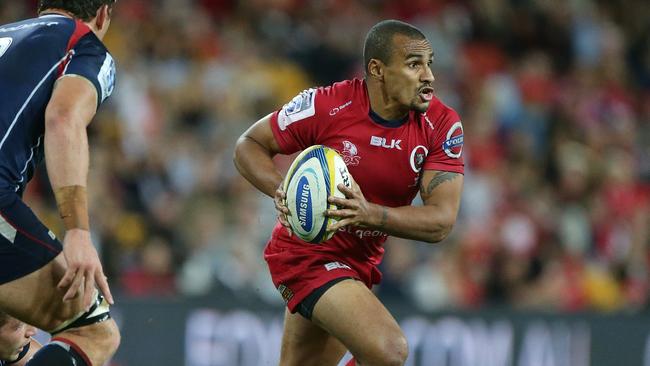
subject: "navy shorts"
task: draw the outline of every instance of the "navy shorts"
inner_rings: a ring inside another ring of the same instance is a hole
[[[28,206],[21,200],[19,196],[14,194],[13,197],[3,197],[0,207],[0,285],[25,276],[43,267],[56,257],[62,250],[62,245],[51,231],[41,223]]]

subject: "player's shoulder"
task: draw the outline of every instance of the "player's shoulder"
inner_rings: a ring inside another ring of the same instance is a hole
[[[363,81],[356,79],[352,79],[350,80],[344,80],[336,82],[330,85],[314,88],[316,95],[322,98],[322,100],[337,100],[348,99],[353,97],[361,91],[364,90]]]
[[[434,96],[425,115],[432,121],[436,121],[437,123],[452,122],[452,123],[460,120],[459,114],[451,107],[442,102],[441,100]]]
[[[76,23],[73,19],[62,16],[41,16],[37,18],[30,18],[7,24],[0,24],[0,37],[11,37],[17,43],[27,39],[38,42],[44,47],[58,43],[58,40],[66,40],[75,29]]]
[[[359,106],[365,106],[368,102],[366,87],[364,81],[359,79],[351,79],[337,82],[323,88],[319,88],[315,99],[315,103],[321,115],[325,115],[330,117],[336,119],[344,114],[347,116],[353,111],[362,110]]]

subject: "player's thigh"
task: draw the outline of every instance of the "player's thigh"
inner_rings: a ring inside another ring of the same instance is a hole
[[[395,319],[372,292],[363,283],[350,279],[338,283],[324,293],[315,306],[312,318],[313,322],[340,340],[355,357],[370,364],[386,364],[390,365],[403,363],[408,352],[405,338]]]
[[[61,253],[63,247],[51,231],[41,223],[31,210],[18,196],[3,196],[3,204],[0,208],[0,309],[28,323],[47,329],[60,318],[71,317],[81,309],[81,300],[62,303],[63,291],[56,288],[65,271],[65,261]]]
[[[52,330],[60,323],[77,315],[83,311],[82,297],[78,296],[70,301],[63,302],[64,291],[57,288],[58,283],[62,277],[65,270],[65,261],[63,254],[59,254],[56,258],[43,267],[25,276],[7,283],[0,285],[0,309],[25,322],[46,330]]]
[[[345,346],[334,337],[324,330],[299,314],[292,314],[287,310],[285,314],[284,329],[282,341],[281,357],[280,366],[305,366],[316,365],[321,366],[336,366],[347,350]]]

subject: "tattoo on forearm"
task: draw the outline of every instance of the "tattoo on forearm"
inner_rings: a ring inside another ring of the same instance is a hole
[[[458,173],[448,172],[439,172],[432,178],[427,187],[425,191],[426,195],[430,195],[434,189],[444,182],[453,180],[454,179],[458,176]]]
[[[388,208],[384,206],[382,209],[382,217],[380,222],[379,227],[382,228],[385,226],[387,219],[388,214],[387,209]]]

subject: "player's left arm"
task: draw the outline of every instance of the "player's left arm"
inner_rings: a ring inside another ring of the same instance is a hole
[[[346,199],[330,197],[329,201],[337,205],[339,209],[327,211],[328,216],[339,217],[339,221],[329,227],[328,231],[336,230],[347,225],[363,226],[382,231],[389,235],[415,240],[434,243],[444,240],[451,231],[455,223],[459,207],[464,177],[460,173],[432,170],[424,170],[420,185],[420,192],[424,206],[405,206],[392,208],[372,203],[367,201],[356,183],[349,189],[342,185],[338,186],[340,191],[345,194]]]
[[[94,117],[98,107],[113,91],[115,79],[115,67],[112,57],[93,34],[89,33],[80,39],[74,49],[76,51],[64,68],[64,74],[57,80],[45,112],[45,157],[48,175],[66,231],[63,243],[67,269],[57,287],[65,291],[64,301],[73,299],[81,292],[86,309],[90,307],[97,285],[109,303],[114,302],[96,250],[90,236],[86,187],[89,164],[89,153],[87,127]]]

